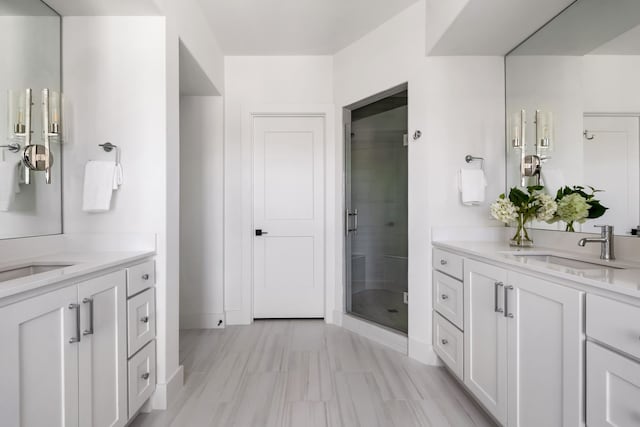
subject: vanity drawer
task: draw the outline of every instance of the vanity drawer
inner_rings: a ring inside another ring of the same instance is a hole
[[[433,268],[455,278],[462,280],[463,278],[463,257],[451,253],[440,249],[434,248],[433,251]]]
[[[154,285],[155,283],[155,261],[151,260],[134,266],[127,269],[127,295],[128,297],[136,294]]]
[[[462,282],[437,271],[433,271],[433,284],[434,294],[433,298],[434,304],[434,309],[440,314],[460,329],[463,330],[463,300],[464,302],[463,291],[464,287]]]
[[[155,341],[151,341],[139,352],[128,361],[128,378],[129,414],[130,419],[134,415],[151,395],[155,389],[156,381],[156,360]]]
[[[128,344],[128,356],[130,357],[134,354],[148,342],[155,337],[155,326],[156,322],[155,303],[155,293],[153,287],[144,292],[135,296],[127,301],[128,329],[128,334],[127,338]]]
[[[588,294],[587,299],[586,322],[587,336],[607,344],[624,352],[635,357],[640,358],[640,307],[638,307],[601,297]]]
[[[463,333],[438,313],[434,312],[434,326],[433,337],[434,341],[433,346],[436,353],[455,375],[461,380],[463,380],[464,348],[464,338]]]

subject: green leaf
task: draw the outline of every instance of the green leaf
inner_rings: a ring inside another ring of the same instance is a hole
[[[589,219],[593,219],[601,217],[608,209],[609,208],[605,207],[598,202],[596,201],[592,201],[588,202],[591,206],[588,217]]]
[[[529,195],[525,193],[521,190],[515,187],[513,188],[512,188],[509,194],[509,199],[516,207],[520,207],[523,205],[527,204],[529,200]]]

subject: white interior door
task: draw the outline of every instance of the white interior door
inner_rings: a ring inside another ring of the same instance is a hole
[[[631,228],[636,227],[640,220],[640,168],[638,167],[640,159],[640,142],[639,137],[640,119],[636,117],[600,117],[586,116],[584,122],[588,138],[584,138],[584,168],[585,172],[584,183],[605,191],[597,194],[597,198],[609,209],[603,217],[586,222],[581,229],[586,232],[594,232],[592,224],[613,224],[617,233],[629,233]]]
[[[320,116],[257,116],[253,117],[254,181],[254,243],[253,248],[254,318],[324,317],[324,164],[325,118]]]

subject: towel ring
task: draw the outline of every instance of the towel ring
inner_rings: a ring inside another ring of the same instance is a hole
[[[106,152],[110,152],[114,150],[115,148],[116,152],[116,165],[120,165],[120,148],[116,145],[115,145],[110,142],[107,142],[102,144],[98,144],[98,146],[102,148]]]
[[[465,159],[466,163],[470,163],[475,160],[479,160],[481,163],[481,169],[484,170],[484,158],[480,157],[476,157],[468,154],[468,155],[465,156]]]

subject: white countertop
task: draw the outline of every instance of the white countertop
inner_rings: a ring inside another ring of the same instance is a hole
[[[459,241],[434,241],[433,246],[439,248],[515,267],[520,270],[527,271],[590,286],[625,295],[640,298],[640,263],[624,261],[603,261],[598,258],[592,258],[575,252],[561,251],[551,248],[538,247],[528,248],[514,248],[503,242]],[[534,255],[549,255],[558,257],[574,259],[580,261],[601,264],[600,266],[593,266],[587,269],[569,267],[517,255],[523,253]]]
[[[0,300],[11,296],[30,291],[35,291],[61,282],[65,282],[104,270],[140,261],[155,255],[155,251],[134,251],[130,252],[63,252],[0,263],[0,271],[5,271],[11,269],[16,269],[30,265],[69,265],[69,266],[33,275],[0,282]]]

